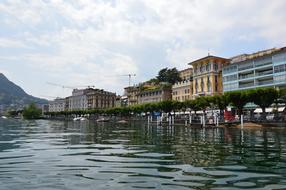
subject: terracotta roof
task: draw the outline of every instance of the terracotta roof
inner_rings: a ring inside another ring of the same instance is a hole
[[[201,58],[187,64],[192,65],[194,63],[201,62],[199,61],[207,60],[211,58],[216,58],[220,59],[229,60],[229,59],[216,56],[208,55],[208,56]]]

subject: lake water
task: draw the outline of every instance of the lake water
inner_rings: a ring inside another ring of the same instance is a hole
[[[43,190],[52,189],[72,189],[76,190],[95,189],[122,189],[126,190],[131,189],[195,189],[199,190],[208,189],[222,190],[227,189],[286,189],[286,129],[280,128],[257,128],[240,130],[236,128],[210,128],[204,129],[179,126],[173,127],[165,127],[149,126],[145,123],[132,123],[126,124],[82,122],[71,122],[42,120],[32,121],[10,120],[0,120],[0,190],[39,189]]]

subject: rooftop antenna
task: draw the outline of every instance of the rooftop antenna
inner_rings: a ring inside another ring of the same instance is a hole
[[[208,47],[208,56],[210,56],[210,49]]]

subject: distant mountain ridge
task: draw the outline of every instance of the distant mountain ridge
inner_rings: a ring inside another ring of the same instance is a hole
[[[14,107],[19,108],[24,106],[33,102],[37,104],[43,104],[47,103],[47,100],[38,98],[30,95],[26,93],[23,89],[9,80],[4,74],[0,73],[0,106],[5,107]]]

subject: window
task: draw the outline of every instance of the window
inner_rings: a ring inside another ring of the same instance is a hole
[[[208,63],[206,67],[206,71],[209,72],[210,70],[210,63]]]
[[[286,64],[282,65],[279,65],[274,67],[274,71],[275,73],[284,72],[286,70],[285,66],[286,68]]]
[[[203,93],[204,89],[204,82],[202,77],[201,79],[201,90]]]
[[[219,91],[218,90],[218,78],[219,77],[215,76],[215,92]]]
[[[211,90],[211,86],[210,77],[208,75],[207,82],[207,87],[209,93]]]
[[[195,93],[198,93],[198,81],[199,80],[195,79]]]
[[[286,60],[286,54],[284,53],[282,54],[278,54],[273,56],[273,60],[274,64],[275,64],[279,63],[277,64],[281,63],[280,64],[284,62],[285,64]]]
[[[230,81],[237,80],[237,75],[235,74],[233,75],[225,76],[223,77],[223,81],[226,82]]]
[[[217,71],[218,69],[218,64],[216,62],[214,65],[214,70]]]
[[[286,75],[282,74],[284,75],[275,76],[274,79],[276,83],[281,83],[281,82],[285,83],[286,79]]]

